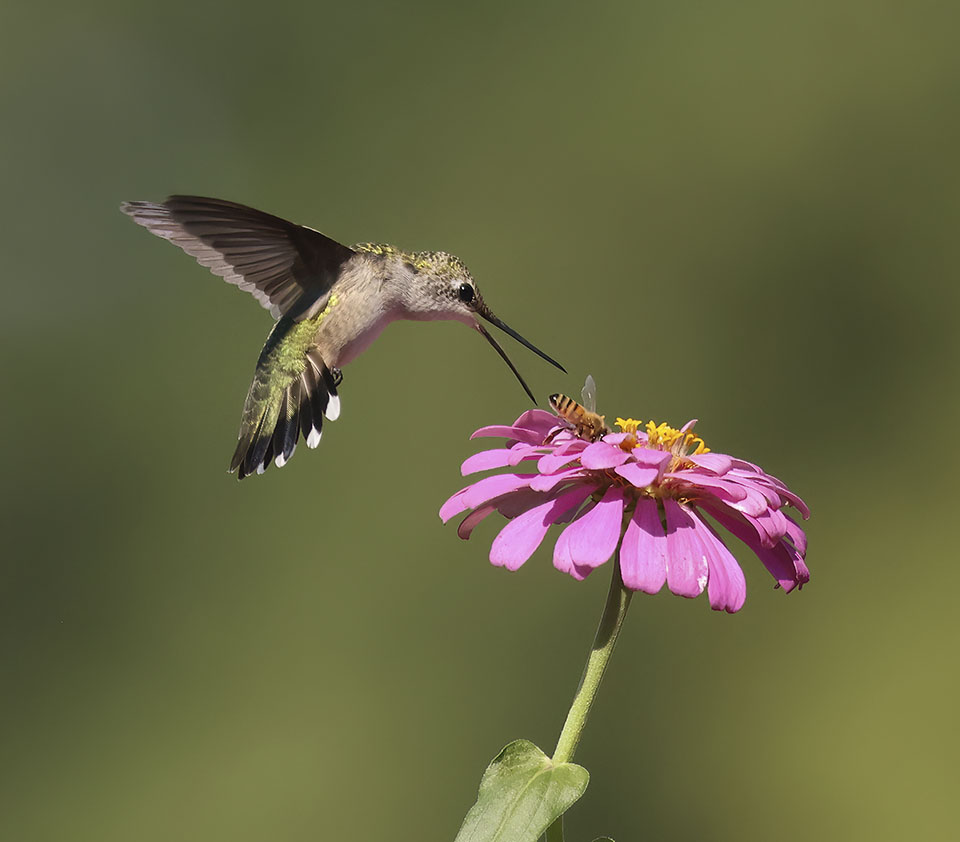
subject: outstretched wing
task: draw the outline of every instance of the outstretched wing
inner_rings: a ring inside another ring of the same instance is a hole
[[[588,374],[583,387],[581,391],[581,395],[584,407],[591,412],[596,412],[596,395],[597,389],[595,381],[592,375]]]
[[[154,234],[171,242],[228,282],[250,293],[276,318],[286,314],[297,320],[322,296],[329,292],[343,265],[355,255],[354,251],[314,230],[240,204],[222,200],[192,196],[174,195],[160,203],[135,201],[122,203],[121,210]]]

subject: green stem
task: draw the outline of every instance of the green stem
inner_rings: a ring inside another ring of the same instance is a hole
[[[614,569],[605,606],[582,678],[559,738],[553,758],[554,763],[570,762],[573,757],[605,671],[611,657],[633,592],[623,586],[618,559],[614,559],[612,565]]]
[[[619,565],[619,558],[615,558],[612,565],[614,569],[603,613],[601,617],[592,648],[577,691],[562,730],[552,760],[557,764],[571,761],[574,755],[604,674],[611,657],[633,593],[623,586]],[[563,842],[562,815],[548,828],[544,838],[548,842]]]

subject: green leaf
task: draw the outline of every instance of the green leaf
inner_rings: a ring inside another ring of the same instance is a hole
[[[532,743],[526,740],[517,740],[507,745],[487,768],[480,783],[478,799],[465,818],[455,842],[536,842],[550,824],[578,800],[587,787],[589,775],[585,768],[572,763],[555,763]]]

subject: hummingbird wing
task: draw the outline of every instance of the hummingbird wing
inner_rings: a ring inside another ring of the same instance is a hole
[[[179,195],[174,195],[159,203],[136,201],[122,203],[121,210],[152,233],[173,243],[224,280],[250,293],[277,319],[285,314],[298,321],[319,298],[329,292],[343,265],[355,255],[354,251],[314,230],[240,204],[218,199]]]

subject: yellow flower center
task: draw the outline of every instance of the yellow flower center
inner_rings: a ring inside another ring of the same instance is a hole
[[[617,417],[616,424],[622,431],[632,435],[627,441],[633,441],[635,447],[639,443],[633,438],[640,428],[645,428],[647,438],[646,447],[654,448],[671,452],[677,460],[681,460],[688,455],[697,455],[711,452],[702,439],[691,432],[684,432],[671,427],[665,423],[657,424],[651,420],[645,424],[641,421],[631,418],[625,419]]]
[[[668,452],[672,455],[665,469],[666,473],[692,468],[693,464],[687,456],[710,453],[703,440],[689,431],[685,432],[671,427],[665,423],[658,424],[652,420],[646,423],[632,418],[624,419],[618,417],[615,423],[626,436],[619,446],[627,452],[637,447],[644,447]],[[689,503],[689,498],[681,494],[680,489],[675,483],[668,479],[652,484],[639,492],[641,496],[676,499],[682,504]],[[640,432],[645,432],[647,437],[645,442],[637,438]]]

